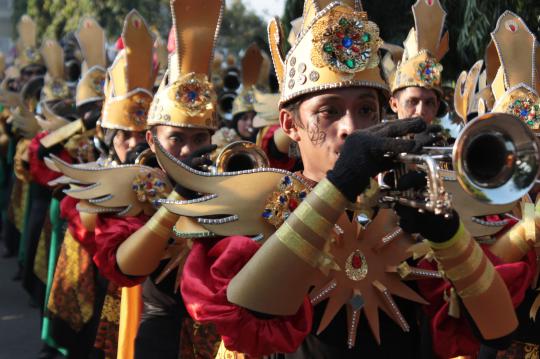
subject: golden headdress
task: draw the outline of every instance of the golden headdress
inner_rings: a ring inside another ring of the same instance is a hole
[[[17,46],[18,50],[18,55],[16,59],[16,64],[19,69],[22,69],[30,65],[43,65],[43,59],[37,47],[37,26],[31,17],[27,15],[23,15],[17,25],[19,37]]]
[[[254,104],[254,89],[260,79],[264,58],[258,46],[253,42],[246,50],[242,60],[242,90],[240,93],[235,99],[233,103],[232,115],[234,116],[240,113],[254,111],[253,102]]]
[[[403,88],[414,86],[435,90],[442,95],[441,83],[442,65],[439,63],[448,50],[449,42],[448,32],[443,34],[444,22],[446,13],[438,0],[417,0],[412,9],[414,17],[415,25],[410,31],[404,43],[404,50],[402,58],[389,79],[392,93]]]
[[[540,58],[539,45],[535,36],[528,28],[524,21],[514,13],[507,11],[499,17],[495,30],[491,33],[498,55],[500,66],[491,85],[491,89],[495,98],[495,102],[492,112],[502,112],[511,114],[517,117],[527,124],[536,133],[540,132],[540,76],[538,72],[540,68]]]
[[[148,119],[148,126],[162,125],[185,127],[205,128],[215,130],[218,126],[216,110],[217,102],[215,91],[209,79],[212,66],[212,56],[220,25],[224,5],[222,0],[212,0],[202,2],[198,0],[171,0],[171,6],[176,44],[175,49],[169,59],[169,68],[153,100]]]
[[[158,73],[154,82],[154,86],[159,86],[167,69],[168,63],[168,55],[167,44],[158,31],[154,30],[155,39],[154,46],[156,54],[156,58],[158,63]]]
[[[378,51],[382,41],[379,36],[379,30],[376,24],[368,20],[367,13],[363,11],[359,1],[341,1],[307,0],[304,5],[303,20],[301,31],[294,45],[285,58],[281,51],[282,43],[285,39],[278,18],[271,20],[268,27],[269,43],[276,72],[280,85],[281,95],[280,106],[298,96],[327,89],[356,86],[371,87],[387,92],[388,86],[381,76]]]
[[[147,118],[148,110],[152,101],[152,93],[155,75],[153,68],[153,39],[150,31],[144,19],[136,10],[132,10],[125,18],[122,36],[124,47],[118,54],[107,72],[105,87],[105,100],[102,113],[101,127],[106,128],[130,131],[144,131],[147,127]]]
[[[81,78],[77,84],[76,95],[76,106],[79,107],[87,103],[98,101],[104,99],[104,86],[106,74],[106,42],[105,33],[96,20],[90,17],[83,18],[75,35],[79,44],[83,55],[84,61],[82,65]]]
[[[64,52],[59,43],[55,40],[50,40],[50,39],[43,42],[41,49],[41,53],[45,62],[47,70],[44,80],[44,84],[40,101],[44,102],[66,99],[70,97],[70,91],[64,76]]]

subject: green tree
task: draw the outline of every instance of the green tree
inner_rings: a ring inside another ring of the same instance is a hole
[[[238,54],[242,50],[246,49],[251,43],[256,42],[261,49],[268,50],[267,29],[266,31],[267,24],[257,15],[252,11],[246,8],[244,4],[239,0],[233,0],[226,8],[223,16],[220,34],[217,45],[219,49],[224,49],[234,54]]]

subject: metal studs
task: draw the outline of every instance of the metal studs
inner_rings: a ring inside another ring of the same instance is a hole
[[[318,81],[320,76],[318,72],[316,71],[311,71],[309,75],[309,79],[313,82],[317,82]]]

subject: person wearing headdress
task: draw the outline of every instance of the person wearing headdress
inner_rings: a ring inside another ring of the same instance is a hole
[[[379,124],[383,97],[388,94],[388,87],[381,75],[378,52],[381,42],[377,25],[369,21],[359,2],[326,2],[309,0],[305,2],[301,35],[285,58],[281,52],[282,31],[276,19],[269,24],[269,41],[281,91],[279,122],[285,133],[297,142],[304,166],[300,174],[274,169],[262,169],[211,176],[194,171],[159,151],[158,159],[178,184],[206,195],[196,201],[167,201],[162,205],[173,213],[193,218],[218,239],[195,240],[184,266],[181,283],[182,295],[191,316],[202,323],[213,323],[222,337],[224,348],[256,357],[266,355],[277,358],[350,357],[420,357],[421,336],[417,321],[418,303],[427,303],[412,289],[401,281],[396,268],[412,255],[407,250],[414,242],[406,232],[392,232],[399,222],[392,210],[379,209],[368,224],[351,211],[371,207],[375,190],[372,177],[393,167],[392,161],[384,160],[387,153],[413,152],[432,142],[427,125],[420,118]],[[413,231],[428,239],[435,256],[449,271],[448,275],[480,333],[488,340],[511,334],[517,324],[509,293],[500,277],[464,228],[455,212],[448,216],[415,213]],[[481,268],[470,265],[479,256],[484,264]],[[415,135],[413,139],[396,138],[407,134]],[[353,205],[361,194],[360,208]],[[235,354],[222,352],[225,358]],[[379,318],[379,308],[386,314]],[[394,294],[407,300],[394,299]]]
[[[440,62],[448,50],[449,44],[448,30],[443,35],[446,13],[438,0],[418,0],[412,7],[415,25],[409,32],[402,49],[397,46],[392,46],[389,54],[397,64],[390,66],[389,80],[391,95],[389,103],[391,108],[397,115],[399,119],[417,117],[422,117],[429,125],[437,116],[442,103],[442,72],[443,68]]]
[[[98,247],[93,259],[103,275],[120,286],[131,286],[142,283],[143,309],[135,343],[134,354],[137,359],[153,356],[172,358],[194,353],[198,357],[213,357],[217,340],[210,327],[196,325],[188,316],[181,297],[177,293],[176,265],[183,260],[188,249],[188,240],[184,238],[174,239],[172,228],[177,216],[168,214],[164,209],[154,210],[130,217],[99,216],[96,223],[95,238]],[[220,1],[200,3],[176,0],[171,2],[176,38],[168,68],[153,99],[144,97],[142,93],[133,97],[133,101],[139,101],[149,105],[146,138],[151,150],[155,151],[157,146],[163,146],[171,156],[192,166],[199,167],[210,162],[201,156],[215,149],[210,143],[211,136],[217,128],[216,96],[209,81],[211,59],[224,4]],[[164,187],[163,173],[154,179],[137,178],[138,183],[144,179],[143,185],[131,184],[123,190],[141,192],[140,197],[151,203],[172,191],[170,186]],[[153,85],[154,78],[148,70],[127,67],[134,75],[129,82],[131,86],[146,79],[140,74],[146,74]],[[112,116],[115,109],[111,100],[111,107],[104,106],[102,127],[106,122],[106,115]],[[144,65],[151,68],[152,62]],[[174,191],[171,198],[177,198]],[[193,196],[186,192],[183,196]]]
[[[20,238],[23,227],[25,209],[28,195],[27,184],[23,183],[23,179],[27,177],[27,173],[23,168],[27,162],[27,154],[28,140],[32,138],[32,132],[36,128],[31,128],[35,122],[32,114],[38,101],[43,81],[42,77],[46,71],[42,57],[37,45],[36,23],[27,15],[23,15],[17,25],[18,34],[17,49],[17,54],[14,71],[10,71],[13,76],[9,76],[4,80],[5,89],[10,93],[18,93],[19,97],[13,105],[13,110],[8,120],[9,148],[6,160],[9,169],[12,165],[16,174],[9,177],[6,184],[7,192],[10,200],[6,202],[7,208],[7,215],[3,217],[2,236],[8,252],[18,251],[20,264],[24,261],[24,252],[23,247],[20,243]],[[24,128],[19,131],[12,131],[15,127],[11,124],[13,117],[22,119]],[[21,274],[17,273],[16,278],[20,279]],[[21,136],[27,138],[20,141]]]
[[[503,278],[512,296],[512,301],[519,319],[519,326],[513,338],[514,342],[507,350],[488,343],[482,346],[472,334],[471,329],[460,324],[455,318],[461,314],[452,307],[452,300],[434,310],[442,299],[435,299],[444,292],[450,293],[450,288],[447,284],[431,280],[421,283],[419,287],[431,304],[430,308],[431,326],[440,328],[434,339],[434,348],[438,356],[475,355],[480,351],[479,357],[520,358],[537,353],[540,340],[535,320],[537,316],[536,291],[538,269],[536,244],[540,238],[537,231],[538,225],[537,206],[526,194],[517,204],[513,202],[506,206],[484,205],[464,195],[458,186],[450,182],[446,184],[452,193],[455,207],[462,217],[473,219],[466,224],[471,234],[479,239],[493,237],[492,241],[483,245],[483,250]],[[499,17],[486,52],[486,72],[481,72],[483,61],[478,61],[468,73],[463,72],[457,81],[454,99],[456,111],[465,122],[479,114],[488,124],[490,114],[494,119],[502,114],[513,115],[502,118],[504,122],[517,122],[511,125],[516,130],[524,126],[532,131],[529,137],[530,142],[535,142],[534,136],[540,128],[539,78],[537,74],[538,64],[531,55],[539,42],[521,18],[510,11],[506,11]],[[424,262],[421,267],[432,268],[433,264]],[[510,218],[500,215],[509,212],[515,216]],[[490,86],[484,86],[487,77]],[[495,156],[497,150],[493,148]]]

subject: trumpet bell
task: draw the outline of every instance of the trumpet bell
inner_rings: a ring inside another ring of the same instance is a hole
[[[255,144],[248,141],[236,141],[223,148],[216,160],[216,170],[218,173],[248,170],[258,168],[264,168],[269,167],[269,160],[265,152]]]
[[[469,194],[482,202],[497,205],[503,205],[516,201],[524,195],[532,188],[539,173],[540,153],[539,145],[533,132],[521,121],[512,115],[501,113],[489,113],[478,117],[467,124],[456,140],[453,147],[453,166],[456,173],[456,177],[463,189]]]

